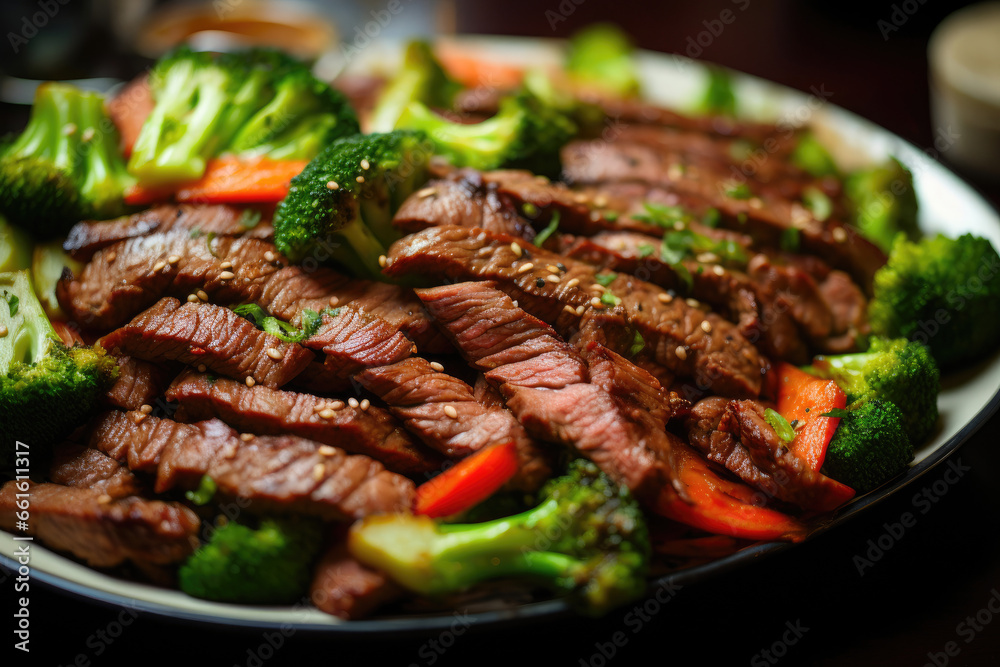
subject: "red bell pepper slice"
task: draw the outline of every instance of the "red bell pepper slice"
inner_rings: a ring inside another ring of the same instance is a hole
[[[213,204],[232,203],[277,203],[287,195],[291,179],[302,171],[309,162],[298,160],[273,160],[263,157],[248,159],[223,157],[209,160],[204,175],[199,180],[170,187],[147,188],[138,185],[128,189],[125,195],[125,203],[131,205],[145,205],[173,197],[177,202],[193,202]]]
[[[460,461],[447,470],[421,485],[416,490],[414,513],[434,518],[450,516],[471,508],[489,497],[514,476],[518,469],[518,457],[515,443],[511,441],[487,447]]]
[[[821,416],[833,409],[842,409],[846,407],[846,394],[834,381],[822,379],[807,373],[790,364],[782,362],[776,366],[779,383],[777,401],[777,411],[796,428],[796,436],[788,448],[813,470],[818,472],[822,467],[828,446],[839,423],[839,418]]]
[[[674,474],[683,486],[689,500],[685,500],[670,486],[662,488],[655,510],[662,515],[690,526],[715,534],[753,540],[767,540],[786,539],[797,542],[805,538],[807,530],[799,521],[781,512],[751,504],[757,494],[745,484],[720,478],[695,451],[686,446],[674,447]]]

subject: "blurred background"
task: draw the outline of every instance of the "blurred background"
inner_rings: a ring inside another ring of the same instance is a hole
[[[139,73],[158,55],[181,40],[220,50],[249,43],[272,43],[316,61],[318,71],[334,76],[343,63],[347,47],[420,36],[466,33],[562,38],[594,21],[612,21],[623,27],[641,47],[710,61],[806,91],[821,86],[833,93],[831,101],[881,125],[949,164],[998,205],[1000,186],[988,168],[1000,163],[1000,153],[988,138],[1000,134],[999,70],[1000,27],[984,25],[986,41],[964,43],[981,69],[965,108],[975,108],[980,125],[963,130],[975,154],[971,160],[955,150],[941,151],[942,139],[958,132],[954,108],[932,110],[932,69],[928,54],[931,36],[946,16],[970,3],[917,0],[867,1],[717,0],[649,3],[638,0],[510,0],[500,3],[447,0],[369,0],[346,2],[227,0],[188,2],[140,0],[5,0],[0,5],[0,132],[22,128],[37,80],[70,79],[105,90]],[[933,508],[861,577],[854,560],[914,503],[908,492],[892,498],[840,528],[782,554],[681,591],[622,646],[607,644],[623,626],[621,616],[597,621],[569,619],[474,629],[445,652],[429,651],[427,636],[337,638],[299,635],[288,638],[271,664],[308,664],[361,657],[376,664],[492,664],[496,661],[580,665],[632,664],[641,659],[719,664],[994,665],[1000,657],[1000,621],[989,605],[1000,601],[998,420],[995,416],[956,456],[972,470],[934,501]],[[87,648],[95,630],[106,627],[120,612],[43,588],[31,591],[38,664],[61,665],[84,653],[90,664],[123,664],[151,651],[200,664],[253,665],[261,632],[216,628],[184,628],[184,642],[165,638],[178,626],[141,614],[122,636],[96,652]],[[793,626],[807,628],[795,642],[771,652]],[[917,483],[916,493],[943,477],[942,466]],[[723,11],[736,18],[722,23]]]

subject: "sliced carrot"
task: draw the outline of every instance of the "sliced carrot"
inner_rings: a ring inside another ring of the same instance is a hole
[[[425,515],[433,518],[450,516],[471,508],[493,494],[517,472],[518,462],[515,443],[511,441],[487,447],[460,461],[452,467],[416,488],[415,514]]]
[[[131,205],[144,205],[173,198],[180,202],[203,203],[277,203],[287,195],[290,181],[304,169],[308,162],[297,160],[273,160],[263,157],[246,159],[234,157],[219,157],[208,161],[204,175],[199,180],[178,185],[171,188],[146,188],[138,185],[131,188],[125,193],[125,203]]]
[[[435,52],[443,67],[451,77],[466,87],[489,87],[503,89],[513,89],[520,85],[525,71],[521,68],[510,64],[482,59],[464,48],[457,46],[441,45],[436,47]]]
[[[844,408],[846,404],[846,394],[834,381],[822,379],[807,373],[790,364],[781,362],[775,368],[779,381],[777,400],[777,410],[796,430],[796,436],[788,448],[813,470],[818,472],[822,467],[828,446],[839,423],[839,418],[821,416],[831,410]]]

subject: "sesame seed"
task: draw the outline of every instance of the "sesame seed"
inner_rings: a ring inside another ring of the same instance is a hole
[[[664,303],[668,303],[672,301],[673,297],[671,294],[663,292],[665,293],[659,293],[657,297],[660,302]]]
[[[459,416],[456,408],[451,405],[445,405],[444,408],[444,413],[449,417],[455,419]]]
[[[264,253],[264,257],[265,261],[269,262],[273,262],[276,258],[275,254],[271,251],[267,251]]]
[[[318,413],[324,411],[322,410],[328,409],[327,405],[322,402],[319,402],[313,406],[313,411]]]
[[[550,274],[550,275],[546,277],[546,280],[553,283],[557,283],[561,282],[561,277],[558,275],[554,274]]]
[[[197,366],[197,370],[202,373],[206,372],[208,367],[204,364],[200,364]]]
[[[267,348],[266,353],[270,358],[276,361],[282,359],[284,353],[275,348]]]
[[[189,294],[187,298],[187,301],[191,303],[195,303],[199,301],[198,295],[194,294]]]
[[[335,181],[331,180],[326,183],[326,187],[331,190],[335,190],[339,189],[339,184]]]
[[[327,408],[319,411],[319,417],[323,419],[328,420],[334,418],[337,414],[331,409]]]
[[[560,269],[555,265],[549,264],[546,268],[549,272],[554,273],[559,273]]]
[[[587,195],[583,193],[577,193],[573,198],[576,203],[587,203],[588,199]]]
[[[684,346],[677,346],[675,349],[675,354],[681,361],[686,360],[687,356],[687,351]]]
[[[709,252],[705,252],[696,256],[696,261],[704,263],[710,263],[717,262],[719,258],[713,253]]]
[[[67,136],[73,135],[77,131],[77,127],[74,123],[69,123],[62,127],[62,133]]]
[[[331,307],[335,306],[340,302],[339,297],[335,296],[331,296],[329,300],[329,304]]]
[[[147,404],[142,404],[139,409],[142,413],[147,414],[147,415],[151,413],[153,409],[151,405]]]
[[[427,187],[420,190],[416,193],[418,198],[422,199],[430,196],[436,194],[436,188],[432,187]]]
[[[566,286],[570,288],[575,287],[580,284],[579,283],[579,279],[575,278],[569,280],[566,284]]]
[[[360,402],[359,406],[362,411],[367,411],[370,406],[371,405],[369,400],[368,399],[364,399]]]
[[[763,206],[763,201],[759,198],[755,197],[748,200],[748,204],[750,208],[757,209],[761,209]]]
[[[330,408],[334,410],[342,410],[345,406],[345,402],[338,400],[336,400],[330,403]]]
[[[687,298],[686,301],[687,305],[693,308],[699,308],[701,304],[700,304],[698,300],[691,298]]]
[[[0,338],[2,338],[6,336],[9,332],[8,328],[4,325],[0,325]]]
[[[317,450],[320,455],[330,457],[334,456],[337,452],[337,449],[335,447],[328,445],[321,445]]]
[[[841,227],[837,227],[832,230],[832,235],[835,241],[839,243],[844,243],[847,239],[847,233],[845,229]]]
[[[232,280],[235,276],[234,272],[228,271],[222,271],[219,276],[220,280]]]
[[[357,176],[355,180],[360,184],[365,182],[365,177],[360,175],[358,176]]]
[[[95,129],[92,127],[88,127],[81,135],[82,141],[87,142],[91,141],[94,137],[96,133]]]
[[[370,168],[370,164],[368,160],[366,159],[362,159],[360,163],[360,165],[363,170],[367,170]]]
[[[359,407],[359,403],[357,399],[352,397],[348,399],[348,405],[352,408],[357,408]]]
[[[517,270],[517,274],[522,274],[531,271],[534,267],[533,263],[527,262],[519,267]]]
[[[231,261],[225,261],[220,264],[220,268],[224,270],[228,270],[232,268],[232,266],[233,266]]]
[[[716,275],[718,276],[722,276],[725,274],[725,270],[722,266],[718,265],[716,265],[712,268],[712,272]]]
[[[110,251],[112,252],[109,252],[106,258],[107,262],[110,263],[114,262],[117,256],[115,251]]]
[[[591,298],[590,305],[593,307],[599,309],[603,309],[604,305],[602,301],[597,297]]]
[[[517,242],[513,242],[509,245],[512,251],[517,257],[522,257],[522,248]]]
[[[204,290],[199,290],[195,293],[199,299],[203,301],[208,301],[209,298],[207,294]]]
[[[591,221],[596,222],[600,220],[601,216],[600,212],[596,210],[592,210],[590,213],[589,217]]]
[[[590,287],[590,290],[595,290],[603,292],[606,288],[602,285],[597,283],[592,283]]]
[[[177,264],[180,260],[180,256],[178,255],[171,255],[167,258],[167,262],[172,265]]]
[[[245,380],[245,383],[247,387],[253,387],[256,383],[256,382],[252,376],[247,376]]]
[[[703,320],[700,325],[700,328],[706,333],[710,333],[712,330],[712,324],[707,320]]]
[[[579,316],[583,315],[585,311],[585,306],[583,305],[579,305],[576,309],[576,314]]]
[[[325,467],[322,463],[318,463],[314,466],[312,476],[315,481],[321,481],[325,474]]]
[[[673,181],[678,180],[683,176],[683,170],[679,164],[674,164],[669,167],[667,171],[667,175],[668,179]]]
[[[133,413],[133,420],[135,424],[139,424],[145,419],[147,415],[141,412]]]
[[[673,228],[678,231],[683,231],[685,228],[685,223],[681,221],[677,221],[673,223]]]
[[[101,494],[97,500],[99,504],[107,504],[112,501],[112,497],[107,494]]]
[[[248,442],[254,439],[254,435],[250,433],[241,433],[240,437],[241,441],[246,442]]]
[[[384,255],[380,255],[378,259],[379,264],[382,268],[386,267],[387,263],[387,257]]]
[[[161,270],[166,266],[166,262],[161,260],[161,261],[156,262],[153,267],[153,272],[157,272]]]
[[[564,306],[564,310],[570,314],[574,314],[576,313],[576,309],[571,305],[566,305]]]
[[[444,370],[444,366],[440,363],[435,361],[436,362],[430,362],[430,367],[434,370],[438,372],[442,372]]]

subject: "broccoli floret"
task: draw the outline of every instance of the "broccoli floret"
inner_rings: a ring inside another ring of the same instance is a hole
[[[218,56],[182,47],[158,60],[149,75],[150,88],[156,104],[141,129],[127,167],[143,185],[157,186],[194,180],[202,176],[209,159],[225,152],[248,157],[264,155],[276,159],[310,159],[330,140],[358,132],[357,118],[343,95],[314,77],[307,66],[282,53],[264,48]]]
[[[214,601],[250,604],[279,604],[296,602],[306,594],[311,577],[311,566],[322,545],[322,523],[314,519],[295,518],[264,518],[256,528],[241,523],[229,522],[216,529],[207,543],[203,544],[179,569],[178,578],[181,590],[191,596]]]
[[[388,132],[396,128],[399,120],[408,104],[418,102],[433,108],[451,108],[456,94],[462,90],[461,85],[450,78],[436,58],[430,45],[423,41],[411,41],[406,46],[402,63],[391,80],[386,85],[381,92],[369,119],[369,132]]]
[[[903,471],[914,457],[913,443],[906,435],[902,414],[896,405],[888,401],[873,399],[852,403],[844,410],[835,410],[833,416],[840,417],[839,425],[828,447],[821,472],[826,475],[862,493],[872,490],[888,479]]]
[[[67,268],[76,275],[80,275],[80,271],[84,268],[84,264],[70,257],[63,249],[62,241],[58,240],[36,243],[32,256],[31,267],[31,274],[36,293],[46,313],[50,318],[64,320],[68,319],[67,315],[62,309],[57,299],[56,292],[58,282]]]
[[[922,443],[931,435],[937,423],[938,415],[937,399],[940,388],[940,373],[927,347],[920,343],[903,339],[886,339],[872,338],[868,352],[816,358],[812,369],[822,376],[833,379],[847,393],[849,402],[872,399],[888,400],[900,409],[904,428],[909,439],[915,443]]]
[[[87,418],[117,375],[117,363],[99,347],[65,346],[59,339],[34,292],[28,272],[24,270],[0,275],[0,325],[5,333],[0,339],[0,467],[6,468],[12,458],[17,440],[28,443],[33,447],[54,444]]]
[[[123,197],[125,189],[135,181],[127,172],[118,145],[119,139],[116,129],[104,110],[103,95],[58,83],[45,83],[37,89],[30,120],[24,131],[0,153],[0,210],[14,223],[40,237],[48,237],[64,233],[72,224],[87,218],[102,219],[126,213]]]
[[[897,235],[901,233],[910,240],[917,240],[922,237],[917,222],[918,206],[911,173],[894,157],[889,163],[852,172],[845,179],[845,191],[854,213],[854,224],[864,236],[880,247],[884,252],[889,252]]]
[[[953,239],[940,234],[914,243],[900,237],[893,245],[887,264],[876,272],[873,285],[874,297],[869,306],[869,318],[874,334],[891,338],[901,337],[926,343],[941,370],[947,370],[981,357],[993,350],[1000,337],[1000,256],[987,239],[968,234]]]
[[[503,167],[528,169],[540,175],[557,176],[561,170],[559,154],[561,148],[577,134],[577,127],[571,118],[557,108],[551,106],[528,90],[524,90],[501,99],[497,114],[483,122],[467,124],[450,120],[433,112],[428,106],[418,102],[409,103],[399,121],[397,127],[422,131],[430,138],[438,152],[448,158],[455,165],[487,170]]]
[[[321,152],[299,175],[292,179],[289,193],[277,207],[274,218],[275,242],[281,252],[294,261],[300,261],[310,252],[317,257],[331,257],[359,276],[377,278],[381,277],[379,258],[398,236],[391,223],[392,216],[404,199],[427,180],[427,162],[433,149],[420,133],[396,131],[383,134],[357,135],[337,140]]]
[[[356,558],[383,571],[405,587],[422,594],[439,595],[459,591],[482,581],[503,577],[515,577],[538,581],[560,592],[570,593],[583,611],[598,615],[643,593],[650,549],[643,512],[627,490],[612,483],[593,463],[580,459],[571,463],[566,474],[550,481],[540,492],[540,504],[533,509],[508,517],[474,524],[444,524],[425,517],[399,514],[366,517],[351,528],[348,547]]]
[[[639,95],[641,86],[634,58],[634,46],[626,34],[617,26],[607,23],[592,24],[570,37],[565,67],[565,71],[574,82],[583,88],[606,93],[620,97],[630,97]]]

